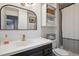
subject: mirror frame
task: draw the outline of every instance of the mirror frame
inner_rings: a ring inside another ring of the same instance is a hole
[[[35,12],[24,8],[13,5],[7,4],[5,5],[3,5],[0,9],[0,30],[37,30],[37,16]],[[25,10],[33,12],[33,13],[36,17],[36,29],[1,29],[1,12],[4,7],[7,7],[5,6],[10,6],[14,7]]]

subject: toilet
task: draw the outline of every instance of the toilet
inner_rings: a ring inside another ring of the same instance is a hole
[[[55,48],[54,50],[53,48],[53,53],[57,56],[68,56],[69,55],[68,51],[65,50],[60,48]]]
[[[68,56],[69,55],[68,51],[67,51],[62,48],[57,48],[57,40],[55,38],[55,34],[51,33],[52,34],[47,34],[46,37],[47,39],[52,40],[52,49],[53,47],[52,51],[54,55],[59,56]]]

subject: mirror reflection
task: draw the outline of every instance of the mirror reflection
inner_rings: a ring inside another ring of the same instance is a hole
[[[4,7],[3,7],[1,11],[1,29],[8,30],[15,30],[22,29],[35,30],[37,29],[37,19],[36,15],[33,11],[24,9],[19,7],[18,9],[18,7],[10,6],[9,5]]]

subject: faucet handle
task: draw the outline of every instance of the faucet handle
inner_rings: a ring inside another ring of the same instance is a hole
[[[25,36],[25,34],[22,35]]]
[[[8,37],[7,33],[6,35],[5,33],[5,37]]]
[[[23,34],[22,37],[22,41],[25,41],[25,34]]]

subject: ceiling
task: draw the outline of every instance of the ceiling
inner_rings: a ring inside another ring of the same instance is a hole
[[[73,4],[76,4],[74,3],[58,3],[59,5],[59,9],[62,9],[69,6]],[[49,3],[47,4],[52,5],[52,3]],[[43,2],[42,5],[44,4]]]
[[[75,3],[59,3],[59,9],[62,9]]]

